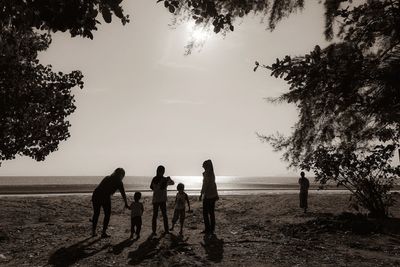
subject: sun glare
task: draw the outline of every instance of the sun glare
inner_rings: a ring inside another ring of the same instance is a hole
[[[189,33],[191,38],[195,41],[199,42],[203,42],[210,37],[210,32],[202,26],[196,25],[194,21],[189,21],[187,24],[187,29]]]

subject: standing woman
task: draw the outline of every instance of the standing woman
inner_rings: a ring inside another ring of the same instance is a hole
[[[201,201],[203,196],[203,216],[205,227],[203,233],[208,234],[214,234],[215,228],[215,203],[219,198],[215,181],[215,176],[212,162],[209,158],[208,160],[204,161],[202,167],[204,168],[203,177],[203,182],[201,192],[199,199]]]
[[[111,197],[118,189],[122,196],[125,203],[125,208],[128,208],[128,205],[124,188],[122,181],[125,175],[125,171],[121,168],[117,168],[110,176],[106,176],[96,188],[93,193],[92,197],[93,211],[94,211],[92,221],[92,237],[96,236],[96,229],[101,206],[103,208],[104,214],[103,228],[101,237],[103,238],[110,237],[106,232],[109,223],[111,212]]]

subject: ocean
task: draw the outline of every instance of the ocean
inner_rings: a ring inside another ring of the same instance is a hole
[[[103,176],[0,176],[0,194],[4,195],[13,194],[46,194],[81,193],[88,193],[92,192],[99,182],[102,180]],[[217,176],[216,179],[218,190],[222,192],[226,191],[235,192],[253,191],[278,190],[298,190],[297,177],[250,177],[228,176]],[[126,176],[123,181],[127,192],[132,192],[136,191],[147,192],[151,191],[149,187],[152,177],[140,176]],[[201,188],[202,180],[202,176],[173,176],[172,178],[176,183],[181,183],[185,184],[185,190],[189,193],[193,193],[198,192]],[[177,186],[170,186],[169,190],[173,192]],[[312,184],[312,188],[316,189],[318,185]]]

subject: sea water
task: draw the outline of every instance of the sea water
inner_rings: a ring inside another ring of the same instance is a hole
[[[0,194],[19,194],[52,193],[90,193],[97,186],[104,177],[100,176],[0,176]],[[298,188],[297,177],[250,177],[228,176],[217,176],[216,181],[219,191],[225,191],[238,192],[252,190],[292,190]],[[140,191],[145,192],[150,191],[150,185],[152,177],[148,176],[126,176],[123,181],[127,192]],[[185,183],[185,190],[189,192],[200,191],[202,184],[202,176],[173,176],[172,178],[175,182],[175,186],[170,186],[169,190],[175,191],[177,183]]]

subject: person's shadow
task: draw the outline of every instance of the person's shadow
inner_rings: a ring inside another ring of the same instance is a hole
[[[112,247],[112,253],[116,254],[114,255],[119,255],[125,248],[130,246],[138,239],[131,239],[129,238],[117,244]]]
[[[94,255],[107,248],[111,245],[109,244],[104,245],[100,248],[88,251],[86,251],[90,246],[96,243],[102,239],[98,238],[88,242],[92,238],[86,238],[68,247],[62,247],[50,255],[48,262],[51,265],[59,267],[64,267],[69,266],[83,259]]]
[[[155,255],[157,254],[158,250],[157,251],[157,246],[160,242],[160,238],[156,238],[155,239],[153,235],[151,235],[142,243],[141,243],[137,249],[133,251],[129,252],[128,256],[129,262],[128,260],[128,264],[132,265],[136,265],[140,264],[143,260],[151,258]]]
[[[203,239],[204,243],[201,243],[202,247],[204,248],[207,255],[207,258],[211,261],[218,263],[222,261],[223,257],[223,246],[224,242],[222,239],[218,239],[218,237],[214,234],[210,236],[206,235],[205,235]]]

